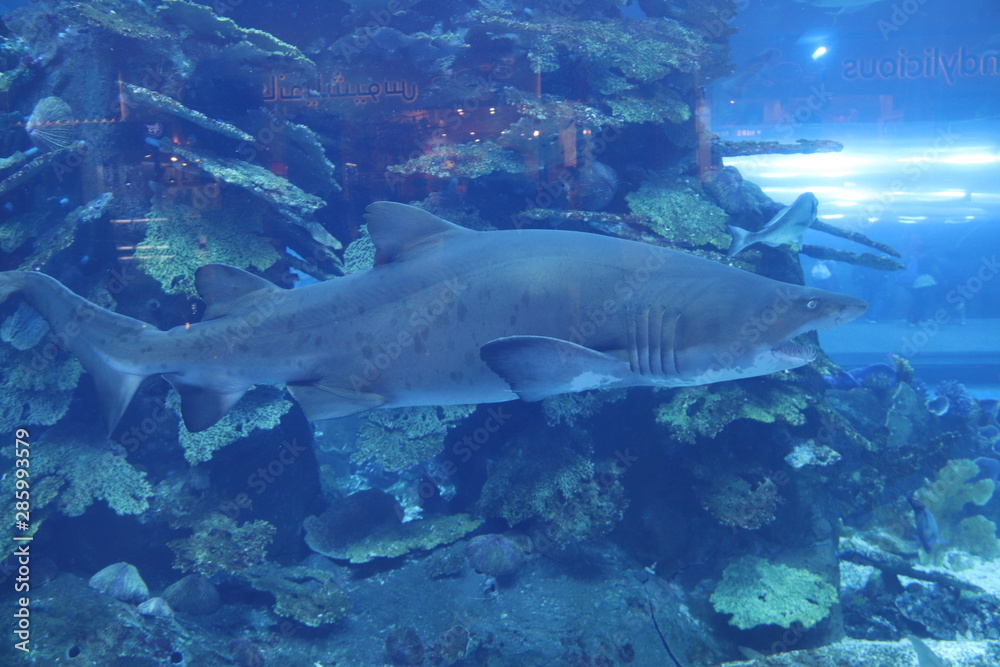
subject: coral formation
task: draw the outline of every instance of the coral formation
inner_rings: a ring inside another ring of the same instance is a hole
[[[199,267],[209,263],[220,263],[243,269],[254,269],[262,271],[272,266],[280,257],[268,238],[264,237],[260,209],[247,200],[235,199],[228,202],[224,212],[211,211],[194,217],[188,215],[182,207],[164,202],[148,213],[144,237],[134,253],[140,269],[159,283],[166,294],[184,294],[195,297],[194,274]]]
[[[703,508],[710,512],[723,526],[755,530],[773,521],[778,506],[785,501],[772,478],[765,478],[754,486],[741,477],[731,474],[712,476],[709,487],[698,490]]]
[[[387,471],[398,471],[428,460],[442,451],[448,431],[473,412],[476,406],[442,406],[438,407],[418,407],[371,411],[362,416],[363,423],[358,436],[356,449],[351,458],[354,462],[362,465],[372,463]]]
[[[153,597],[138,605],[137,610],[141,615],[157,618],[166,619],[170,619],[174,617],[173,609],[165,599],[160,597]]]
[[[648,216],[652,221],[652,229],[661,236],[672,239],[675,244],[688,247],[705,247],[724,253],[732,241],[726,226],[729,219],[724,211],[691,189],[656,184],[647,181],[637,190],[625,196],[632,214],[642,216]]]
[[[136,604],[146,601],[149,597],[149,590],[135,566],[125,562],[120,562],[108,566],[94,574],[90,579],[88,583],[90,587],[101,592],[124,602]]]
[[[25,126],[27,132],[36,146],[42,149],[48,150],[68,147],[73,141],[72,109],[65,101],[58,97],[52,96],[41,99],[36,104]]]
[[[813,572],[775,563],[753,556],[744,556],[727,566],[719,583],[710,599],[717,612],[731,615],[730,624],[744,630],[758,626],[770,624],[790,629],[794,623],[809,629],[826,617],[838,599],[836,589]]]
[[[668,402],[661,404],[656,412],[656,422],[668,426],[671,437],[686,443],[694,443],[699,438],[713,438],[735,420],[748,419],[764,423],[773,423],[779,420],[793,426],[805,423],[804,410],[811,404],[809,394],[794,383],[769,377],[754,382],[754,391],[747,391],[742,383],[733,382],[682,388],[675,391]]]
[[[190,463],[195,464],[210,460],[216,451],[258,430],[269,431],[277,427],[281,419],[292,407],[293,403],[285,398],[284,392],[274,387],[266,386],[259,386],[246,393],[236,405],[217,423],[205,430],[193,434],[185,428],[180,429],[178,439],[184,450],[185,457]],[[180,414],[180,396],[174,393],[167,398],[167,406]]]
[[[177,611],[194,615],[206,615],[214,613],[220,606],[220,596],[215,586],[203,576],[199,574],[189,574],[164,589],[163,598]]]
[[[525,560],[523,552],[519,544],[503,535],[495,534],[478,535],[471,539],[466,547],[466,555],[475,570],[480,573],[488,576],[497,577],[513,573]]]
[[[427,550],[456,541],[480,526],[483,520],[461,513],[407,522],[383,524],[367,535],[347,544],[340,543],[320,517],[309,517],[303,522],[306,532],[306,543],[316,552],[337,560],[347,560],[353,563],[363,563],[379,558],[395,558],[417,550]]]
[[[197,572],[209,578],[219,572],[240,573],[264,561],[267,548],[276,533],[275,527],[263,519],[239,524],[221,513],[215,513],[195,525],[194,534],[189,537],[172,540],[167,544],[175,553],[174,567],[187,572]]]
[[[81,515],[95,500],[104,500],[112,510],[122,515],[143,513],[148,509],[153,490],[146,478],[146,473],[133,468],[122,454],[109,448],[98,448],[71,437],[60,437],[40,441],[33,455],[32,468],[36,489],[46,489],[46,494],[35,494],[33,506],[39,510],[53,501],[64,515],[72,517]]]
[[[602,536],[614,527],[621,518],[628,503],[620,478],[622,472],[615,463],[606,461],[595,462],[580,452],[578,444],[568,443],[564,437],[540,445],[527,438],[519,438],[508,444],[504,456],[491,465],[477,505],[486,516],[502,518],[512,526],[528,522],[543,533],[543,538],[561,545]]]
[[[925,505],[935,518],[940,529],[940,541],[945,550],[962,550],[981,557],[992,558],[1000,555],[1000,541],[997,537],[997,525],[981,514],[962,518],[966,505],[984,506],[992,497],[995,489],[995,482],[988,478],[979,478],[979,467],[971,459],[949,460],[936,475],[934,481],[929,481],[913,494],[914,498]]]
[[[281,567],[267,563],[245,572],[244,576],[255,589],[272,594],[275,598],[274,613],[287,617],[311,627],[337,622],[347,616],[351,608],[350,597],[336,584],[333,573],[301,566]]]
[[[514,174],[523,173],[526,168],[517,154],[491,141],[477,143],[453,144],[439,146],[397,165],[388,166],[387,171],[404,175],[425,174],[444,179],[457,178],[476,178],[497,172],[505,172]]]
[[[21,351],[9,344],[0,344],[0,365],[5,370],[0,379],[0,432],[12,432],[15,428],[36,425],[53,425],[67,413],[73,393],[83,372],[82,367],[75,358],[60,350],[53,344],[49,343],[36,350],[30,346]],[[45,358],[50,352],[53,357]]]

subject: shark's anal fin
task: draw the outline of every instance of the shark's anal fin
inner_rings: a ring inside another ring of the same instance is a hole
[[[576,392],[616,385],[631,374],[627,361],[565,340],[539,336],[512,336],[493,340],[481,346],[480,357],[491,369],[503,378],[520,398],[527,401],[536,401],[558,394]]]
[[[270,282],[241,269],[221,264],[207,264],[196,270],[195,277],[196,289],[207,307],[202,320],[215,319],[226,315],[249,311],[262,299],[272,295],[276,296],[281,294],[283,290]]]
[[[179,375],[171,373],[162,374],[178,392],[181,398],[181,407],[182,417],[186,427],[191,432],[200,432],[210,427],[220,420],[239,400],[245,394],[246,388],[235,391],[222,392],[187,382]]]
[[[288,384],[287,388],[302,408],[308,421],[342,417],[377,408],[386,403],[386,398],[378,394],[362,392],[339,387],[321,381],[309,384]]]

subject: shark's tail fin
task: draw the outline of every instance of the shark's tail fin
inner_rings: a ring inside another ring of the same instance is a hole
[[[109,433],[114,429],[143,379],[156,371],[144,369],[141,350],[166,334],[138,320],[114,313],[89,302],[69,290],[53,278],[38,272],[11,271],[0,273],[0,304],[13,294],[18,294],[50,324],[51,330],[45,339],[48,346],[52,344],[75,354],[93,378],[104,407],[104,419]],[[50,356],[44,351],[37,359],[43,365]]]
[[[730,225],[728,227],[733,239],[730,247],[727,253],[727,258],[731,258],[753,243],[749,238],[752,232],[742,228]]]

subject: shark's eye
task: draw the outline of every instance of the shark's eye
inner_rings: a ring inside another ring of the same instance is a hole
[[[817,308],[819,304],[817,300],[811,300],[806,303],[806,307],[809,309],[815,309]]]

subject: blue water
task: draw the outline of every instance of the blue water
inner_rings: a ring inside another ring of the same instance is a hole
[[[0,496],[3,509],[0,664],[57,665],[866,665],[1000,665],[1000,511],[993,493],[1000,456],[1000,95],[1000,11],[993,0],[710,0],[685,2],[588,0],[66,1],[0,3]],[[498,234],[493,276],[466,292],[476,268],[446,252],[455,232],[412,209],[393,225],[364,227],[374,201],[402,202],[483,235],[499,229],[557,230],[516,254]],[[730,224],[758,232],[807,191],[816,196],[818,228],[728,257]],[[774,279],[774,297],[746,273],[684,272],[668,260],[630,270],[614,239],[666,247]],[[287,305],[325,281],[371,288],[289,314]],[[393,282],[393,268],[431,256],[450,260],[427,266],[446,286]],[[410,400],[434,380],[438,399],[467,391],[470,405],[369,409]],[[865,314],[814,334],[816,311],[865,300]],[[556,394],[538,402],[521,380],[569,390],[610,384],[620,372],[647,385]],[[607,257],[574,256],[570,232],[609,236]],[[723,376],[751,376],[709,384],[694,362],[708,358]],[[525,278],[524,295],[496,294],[512,272]],[[482,376],[509,401],[480,404]],[[747,372],[746,365],[790,358],[778,373]],[[642,288],[661,279],[685,289],[648,296]],[[153,330],[171,330],[172,354],[162,354]],[[261,351],[262,332],[275,320],[284,326]],[[554,292],[565,296],[539,315],[537,304]],[[433,379],[418,371],[445,358]],[[525,263],[544,245],[546,264]],[[801,333],[790,347],[775,332]]]

